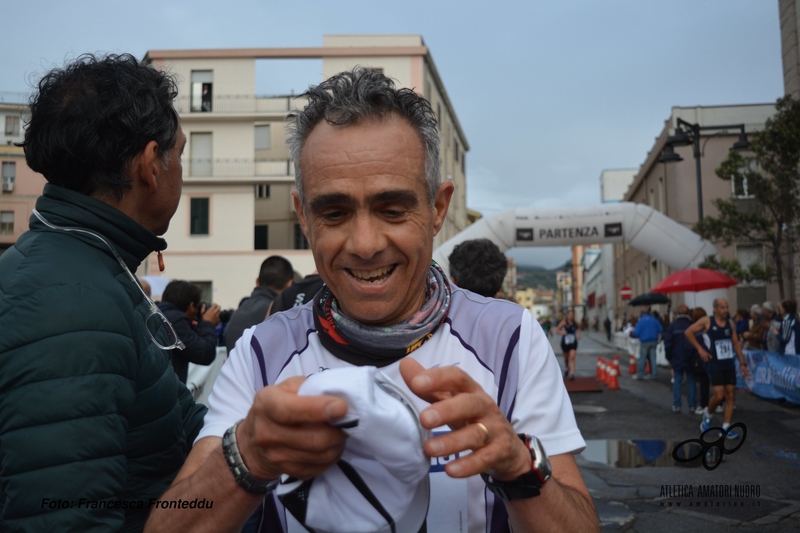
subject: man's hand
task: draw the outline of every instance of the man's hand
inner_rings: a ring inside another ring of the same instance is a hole
[[[296,393],[305,378],[299,375],[274,386],[263,387],[256,395],[252,406],[247,416],[237,429],[237,442],[244,462],[254,477],[265,480],[272,480],[284,473],[305,480],[323,472],[338,461],[345,447],[346,435],[343,431],[332,426],[329,422],[344,416],[348,410],[345,400],[329,396],[301,396]]]
[[[447,474],[455,478],[462,478],[485,472],[490,473],[495,480],[506,481],[513,480],[531,470],[531,460],[529,452],[493,399],[468,375],[458,367],[450,366],[426,370],[414,359],[407,357],[400,363],[400,373],[413,393],[432,404],[420,414],[423,427],[430,429],[449,424],[453,432],[427,440],[423,448],[430,457],[441,457],[469,450],[473,453],[450,462],[445,467]]]
[[[712,357],[710,353],[704,349],[701,348],[698,352],[701,358],[704,362],[708,362],[711,361]]]
[[[216,327],[220,322],[219,314],[220,315],[221,308],[218,304],[214,303],[208,308],[203,310],[202,315],[202,320],[207,321],[213,323]]]

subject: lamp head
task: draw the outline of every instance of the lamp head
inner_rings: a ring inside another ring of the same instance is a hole
[[[741,132],[738,139],[731,148],[738,151],[745,151],[749,150],[751,145],[749,141],[745,132]]]
[[[690,145],[694,142],[690,135],[681,129],[676,129],[673,135],[668,138],[666,142],[667,146],[685,146]]]
[[[673,145],[667,144],[664,149],[661,155],[656,162],[665,163],[669,163],[682,161],[683,159],[680,155],[675,152]]]

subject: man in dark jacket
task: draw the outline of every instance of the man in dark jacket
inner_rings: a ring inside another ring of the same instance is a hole
[[[48,179],[25,234],[0,259],[0,323],[6,325],[0,337],[0,531],[141,531],[151,508],[179,471],[202,425],[205,408],[194,403],[186,387],[177,379],[164,350],[179,346],[172,329],[153,302],[148,299],[132,274],[149,254],[167,248],[163,236],[180,200],[182,184],[181,153],[186,141],[173,105],[176,89],[173,79],[129,55],[97,57],[87,55],[44,76],[31,103],[31,115],[23,141],[28,166]]]
[[[668,327],[664,336],[665,353],[674,371],[673,396],[672,413],[681,413],[682,397],[682,384],[684,375],[686,376],[687,386],[687,401],[691,411],[696,410],[696,391],[695,372],[692,366],[693,360],[696,356],[694,348],[690,345],[685,336],[685,331],[692,323],[687,306],[681,304],[678,308],[678,313],[674,320]]]
[[[178,337],[185,345],[184,349],[172,349],[172,365],[181,382],[186,383],[189,363],[200,365],[209,365],[215,360],[218,341],[215,328],[220,322],[220,305],[212,304],[207,309],[201,301],[202,291],[198,286],[190,282],[182,280],[173,280],[166,287],[162,295],[162,300],[157,305],[172,324]]]
[[[294,272],[292,265],[288,260],[280,256],[270,256],[262,263],[255,287],[250,297],[243,300],[232,316],[226,331],[226,346],[229,354],[245,330],[265,320],[271,305],[277,295],[292,284]]]

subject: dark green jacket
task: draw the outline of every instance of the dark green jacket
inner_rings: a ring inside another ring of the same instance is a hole
[[[0,530],[57,533],[64,531],[142,531],[151,502],[164,492],[181,467],[202,424],[205,407],[196,405],[173,371],[168,355],[153,343],[144,323],[149,311],[143,296],[104,243],[93,237],[52,230],[31,215],[31,229],[0,257],[0,512]],[[151,251],[165,249],[166,243],[116,209],[90,197],[48,184],[35,207],[48,221],[56,225],[86,228],[106,236],[132,272]]]

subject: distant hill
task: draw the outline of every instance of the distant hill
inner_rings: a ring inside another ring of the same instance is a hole
[[[561,267],[555,269],[549,270],[539,266],[523,266],[517,265],[517,282],[519,286],[552,290],[556,290],[556,273]]]

